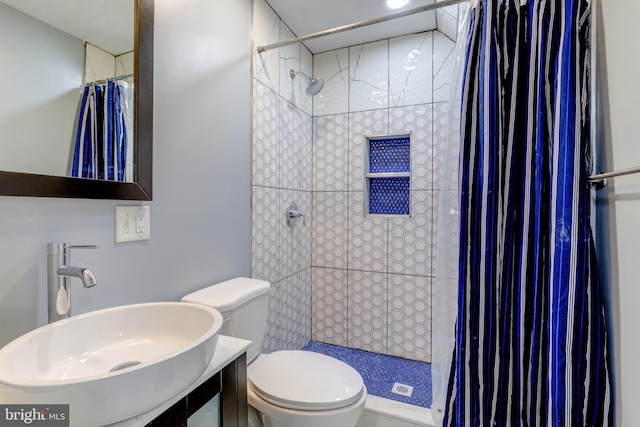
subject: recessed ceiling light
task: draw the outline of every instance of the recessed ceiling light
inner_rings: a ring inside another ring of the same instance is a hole
[[[401,8],[405,6],[409,3],[409,0],[387,0],[387,6],[392,9],[397,9]]]

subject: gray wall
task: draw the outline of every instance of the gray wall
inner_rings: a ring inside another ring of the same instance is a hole
[[[114,244],[114,206],[133,202],[35,198],[0,197],[0,346],[28,331],[46,323],[46,243],[53,241],[98,244],[99,250],[75,251],[71,263],[93,269],[99,284],[91,289],[84,289],[74,279],[73,308],[75,314],[129,303],[178,300],[182,296],[206,285],[249,273],[249,216],[250,42],[251,0],[230,0],[225,2],[156,0],[155,25],[154,146],[154,201],[149,203],[151,210],[151,241]]]
[[[637,401],[640,394],[640,365],[637,358],[640,353],[640,336],[638,332],[640,291],[638,284],[638,261],[640,234],[640,175],[636,174],[608,180],[607,188],[597,191],[597,218],[598,224],[596,242],[599,250],[598,254],[606,291],[609,295],[609,328],[612,333],[613,370],[616,383],[615,392],[616,427],[636,427],[640,418],[640,406]],[[595,1],[599,84],[597,113],[599,137],[597,142],[600,171],[611,171],[640,166],[640,145],[638,141],[638,100],[640,96],[640,84],[637,77],[640,66],[640,51],[637,44],[637,23],[640,18],[640,7],[636,4],[632,7],[622,7],[614,2]]]
[[[69,35],[0,2],[0,38],[2,45],[0,52],[0,92],[2,96],[0,103],[0,170],[21,171],[54,175],[65,175],[68,168],[74,133],[75,123],[83,82],[85,55],[83,41]]]

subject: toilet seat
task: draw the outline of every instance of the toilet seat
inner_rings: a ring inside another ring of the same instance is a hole
[[[364,391],[364,386],[362,378],[356,370],[341,361],[319,353],[300,351],[277,351],[263,358],[249,373],[249,386],[259,397],[272,404],[283,408],[312,411],[321,411],[345,407],[359,401]]]

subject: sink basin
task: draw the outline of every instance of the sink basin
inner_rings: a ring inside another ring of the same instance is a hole
[[[211,307],[181,302],[161,302],[130,305],[100,310],[62,320],[34,330],[16,339],[0,350],[0,403],[19,404],[70,404],[70,425],[80,427],[102,426],[136,416],[170,399],[188,387],[203,373],[211,358],[223,323],[222,315]]]

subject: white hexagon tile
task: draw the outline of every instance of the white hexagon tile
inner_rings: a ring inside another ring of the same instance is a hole
[[[303,270],[311,267],[312,224],[311,193],[312,192],[280,189],[280,197],[282,208],[279,219],[280,223],[280,231],[278,264],[279,268],[278,278],[281,279],[298,273]],[[292,221],[290,227],[286,223],[286,217],[287,205],[290,203],[295,203],[297,210],[303,212],[305,216]]]
[[[388,303],[387,274],[383,273],[359,271],[348,271],[348,307],[349,311],[348,322],[348,347],[385,354],[387,353],[387,328],[388,318],[387,307]]]
[[[299,346],[300,349],[312,339],[312,268],[308,268],[298,273],[300,287],[301,309],[301,330]]]
[[[304,212],[305,216],[299,220],[297,220],[295,226],[298,231],[298,239],[300,244],[299,248],[300,254],[300,262],[299,269],[302,270],[309,269],[312,265],[312,226],[313,222],[312,199],[312,193],[308,191],[297,192],[296,200],[297,199],[298,210]]]
[[[365,182],[365,146],[366,136],[385,134],[389,133],[388,109],[381,109],[351,113],[349,115],[349,191],[364,191]]]
[[[277,208],[280,203],[279,190],[273,188],[253,186],[252,195],[252,277],[274,283],[278,280],[278,262],[279,222],[280,216]]]
[[[289,350],[298,349],[299,338],[301,331],[300,325],[301,323],[301,309],[300,288],[294,275],[284,279],[279,283],[278,302],[278,350]]]
[[[253,85],[254,100],[253,109],[253,184],[258,185],[272,187],[278,186],[279,162],[279,102],[280,98],[271,90],[258,81],[254,80]]]
[[[312,266],[347,269],[348,209],[348,192],[313,192],[313,201],[312,262]]]
[[[314,117],[313,122],[313,191],[346,191],[348,187],[348,153],[349,139],[347,114],[341,114],[328,116]]]
[[[386,217],[374,216],[364,216],[364,192],[349,192],[349,216],[348,239],[348,268],[354,270],[386,272],[388,267],[388,220]]]
[[[434,253],[433,276],[440,275],[439,267],[443,269],[442,274],[449,278],[457,277],[458,273],[458,269],[459,233],[459,204],[458,193],[453,191],[441,191],[433,195],[438,197],[434,205],[434,230],[436,230],[436,238],[433,243]],[[437,256],[438,251],[444,251],[448,254],[441,263]],[[439,243],[440,239],[444,239],[444,247],[440,247]],[[440,206],[444,202],[447,206]]]
[[[447,118],[448,104],[447,102],[433,104],[433,118],[432,122],[433,126],[433,140],[431,156],[433,165],[433,187],[434,191],[442,189],[443,185],[444,163],[444,157],[447,134]],[[456,166],[455,171],[457,177],[457,168]],[[457,161],[454,163],[457,165]]]
[[[293,227],[286,226],[286,222],[285,214],[287,210],[287,204],[291,202],[299,203],[296,201],[301,199],[301,192],[292,190],[280,189],[280,206],[278,206],[278,222],[280,223],[278,245],[278,280],[284,279],[300,271],[300,246],[299,231],[301,224],[295,223]]]
[[[417,106],[400,107],[390,109],[390,129],[392,133],[406,133],[411,132],[411,185],[413,190],[431,190],[433,183],[433,165],[432,161],[433,153],[432,120],[432,105],[415,105]]]
[[[433,199],[432,191],[412,191],[411,200],[411,208],[412,214],[410,218],[391,218],[389,229],[389,272],[393,273],[426,276],[433,274],[431,264],[433,232],[431,227]]]
[[[440,191],[433,191],[430,198],[427,198],[428,207],[431,212],[431,219],[429,223],[430,230],[429,231],[431,263],[431,270],[429,274],[433,278],[436,274],[438,239],[438,220],[440,212],[439,202],[442,192]]]
[[[296,188],[302,190],[311,192],[313,189],[313,126],[313,120],[311,116],[303,112],[301,115],[301,130],[300,136],[301,140],[300,149],[300,164],[301,172],[300,181]]]
[[[431,290],[432,278],[426,277],[389,274],[389,354],[396,356],[427,362],[431,362]]]
[[[347,274],[347,270],[312,267],[312,338],[316,341],[343,346],[347,346]]]
[[[272,282],[269,293],[268,314],[267,324],[265,330],[265,335],[262,352],[269,353],[279,350],[279,343],[278,339],[279,335],[279,323],[278,300],[278,294],[279,282]]]
[[[303,142],[301,139],[301,111],[289,102],[280,102],[280,134],[279,155],[280,187],[288,189],[299,189],[301,186],[302,171],[301,166],[301,146]]]

